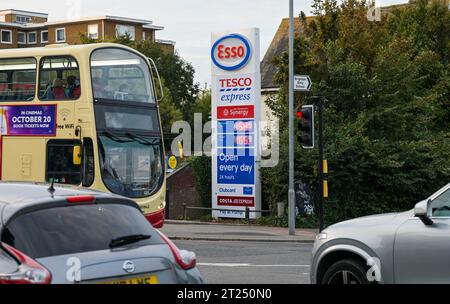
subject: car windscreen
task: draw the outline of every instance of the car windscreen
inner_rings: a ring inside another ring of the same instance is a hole
[[[88,205],[74,205],[40,210],[18,216],[7,225],[2,234],[2,241],[14,247],[32,258],[40,258],[85,252],[109,249],[112,240],[116,240],[127,236],[138,235],[145,235],[150,237],[125,246],[140,246],[163,243],[161,239],[154,229],[137,208],[120,204],[90,204]]]

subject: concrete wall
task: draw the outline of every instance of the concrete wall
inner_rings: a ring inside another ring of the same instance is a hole
[[[267,104],[267,100],[276,96],[279,92],[262,92],[261,97],[261,122],[266,124],[261,126],[268,128],[272,123],[276,126],[284,122],[279,122],[279,118],[274,115],[270,109]],[[272,144],[272,138],[273,126],[271,126],[271,132],[269,136],[263,136],[261,140],[262,150],[263,155],[267,155],[267,150]],[[267,130],[263,130],[265,135]]]

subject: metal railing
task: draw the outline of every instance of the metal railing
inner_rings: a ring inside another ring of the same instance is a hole
[[[198,210],[219,211],[240,212],[245,212],[245,218],[247,221],[250,220],[250,213],[268,213],[272,214],[274,212],[271,210],[250,210],[250,208],[245,206],[245,210],[230,209],[218,208],[197,207],[195,207],[187,206],[187,204],[183,204],[183,219],[187,221],[187,212],[189,209],[194,210]]]

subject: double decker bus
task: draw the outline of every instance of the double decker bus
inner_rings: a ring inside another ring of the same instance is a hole
[[[164,222],[165,196],[165,169],[163,141],[156,94],[160,84],[158,72],[153,62],[135,50],[118,44],[100,43],[85,45],[51,45],[40,48],[0,50],[0,180],[7,181],[52,182],[87,187],[132,198],[138,203],[147,219],[156,227],[161,227]]]

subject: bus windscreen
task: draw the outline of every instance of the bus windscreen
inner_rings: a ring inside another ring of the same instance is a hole
[[[148,65],[143,58],[127,50],[114,48],[102,48],[94,51],[91,56],[91,65],[92,83],[94,99],[99,100],[105,100],[129,102],[155,103],[152,87],[152,79]]]

